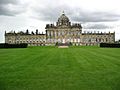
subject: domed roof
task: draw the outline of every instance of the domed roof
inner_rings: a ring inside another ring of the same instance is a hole
[[[58,22],[69,22],[69,18],[66,16],[64,12],[63,12],[61,16],[58,18]]]

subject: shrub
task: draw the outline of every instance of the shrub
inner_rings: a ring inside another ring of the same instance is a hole
[[[0,46],[0,48],[27,48],[28,44],[24,43],[18,44],[11,44],[5,43],[1,43]]]
[[[58,42],[56,42],[55,46],[58,46]]]
[[[72,46],[72,43],[70,41],[69,45]]]
[[[120,44],[112,43],[100,43],[100,47],[104,47],[113,48],[120,48]]]

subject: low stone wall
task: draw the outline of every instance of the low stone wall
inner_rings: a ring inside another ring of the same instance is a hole
[[[69,46],[58,46],[58,48],[69,48]]]

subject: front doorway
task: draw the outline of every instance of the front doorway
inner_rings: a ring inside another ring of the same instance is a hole
[[[63,37],[62,43],[65,43],[65,39]]]

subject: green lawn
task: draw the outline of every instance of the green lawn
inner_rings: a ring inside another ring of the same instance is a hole
[[[20,49],[0,49],[0,90],[120,90],[120,49],[118,48],[109,48],[89,47],[73,47],[67,48],[47,47],[28,47],[30,48]]]

